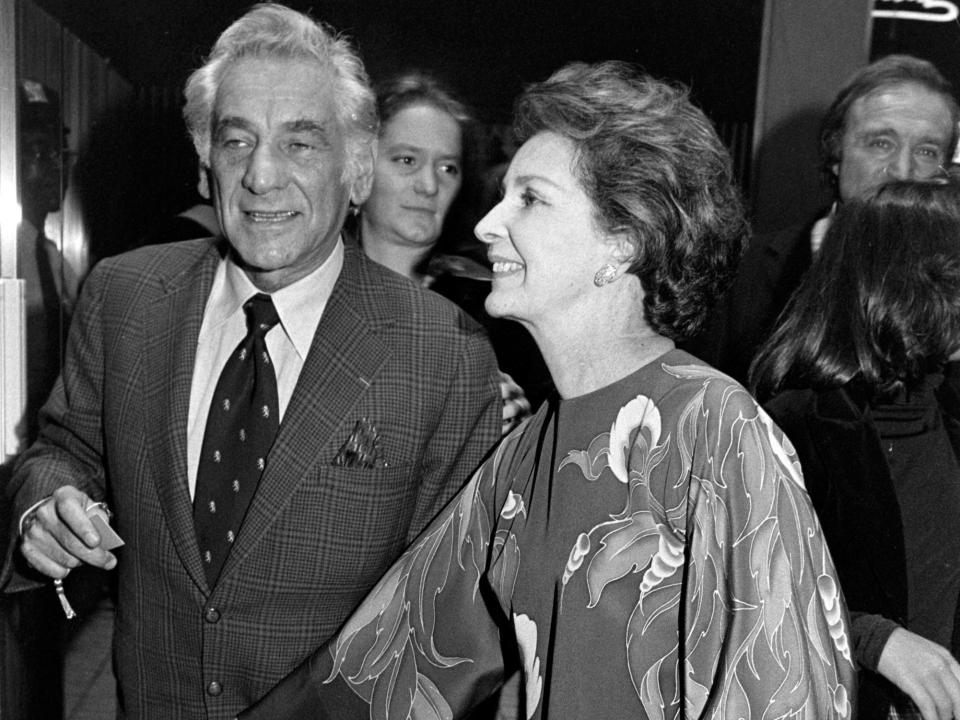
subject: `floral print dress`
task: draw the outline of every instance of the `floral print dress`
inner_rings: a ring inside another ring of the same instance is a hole
[[[396,563],[332,641],[275,691],[249,717],[411,718],[421,720],[461,717],[502,681],[506,657],[516,654],[523,673],[521,712],[525,718],[850,718],[854,679],[846,614],[833,565],[805,491],[793,447],[741,386],[676,349],[612,385],[580,397],[546,403],[532,419],[508,437],[445,510]]]

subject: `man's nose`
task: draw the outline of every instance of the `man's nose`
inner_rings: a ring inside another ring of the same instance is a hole
[[[256,194],[266,194],[273,190],[285,186],[287,179],[287,170],[285,161],[274,148],[265,144],[256,147],[248,157],[246,171],[243,177],[243,184],[246,189]]]
[[[890,161],[885,168],[885,173],[889,178],[897,180],[912,180],[917,178],[917,168],[914,156],[909,147],[904,147]]]

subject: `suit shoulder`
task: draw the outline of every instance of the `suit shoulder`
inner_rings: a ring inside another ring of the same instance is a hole
[[[454,303],[438,294],[422,287],[410,279],[369,260],[367,265],[371,280],[384,301],[385,305],[389,306],[401,322],[423,326],[452,327],[471,333],[483,333],[482,326]]]
[[[201,239],[145,246],[128,251],[121,254],[105,258],[98,263],[95,269],[102,273],[107,272],[150,274],[162,270],[164,275],[174,275],[186,268],[192,266],[201,258],[213,250],[214,241],[211,237]]]
[[[797,246],[803,243],[810,243],[809,236],[811,223],[787,227],[779,230],[756,234],[752,239],[745,252],[741,262],[741,268],[764,262],[769,257],[779,257],[792,254]]]

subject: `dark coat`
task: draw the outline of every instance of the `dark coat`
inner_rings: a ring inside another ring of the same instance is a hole
[[[230,718],[256,700],[326,640],[407,545],[465,481],[499,437],[502,411],[494,356],[479,326],[448,302],[368,260],[355,248],[347,248],[343,267],[320,322],[245,521],[215,587],[209,588],[198,549],[187,482],[187,422],[191,381],[203,313],[223,248],[208,239],[147,247],[101,262],[88,278],[71,330],[63,374],[41,417],[41,439],[21,457],[13,480],[15,517],[63,484],[72,484],[112,505],[125,547],[118,551],[118,600],[113,649],[123,718]],[[385,467],[337,467],[332,462],[362,417],[376,426]]]
[[[793,390],[779,394],[764,406],[794,444],[802,466],[805,482],[827,539],[851,615],[862,613],[879,614],[905,626],[907,614],[907,573],[902,518],[889,468],[865,393],[850,385],[831,391]],[[859,717],[869,720],[886,717],[886,708],[899,691],[875,672],[860,671]],[[953,450],[960,457],[960,373],[950,372],[936,395]],[[960,648],[960,615],[954,623],[953,652],[956,657]]]
[[[806,223],[754,237],[740,261],[735,279],[726,294],[709,313],[703,329],[698,336],[682,344],[683,348],[746,385],[749,367],[756,353],[772,332],[778,317],[812,261],[810,233],[817,217]]]

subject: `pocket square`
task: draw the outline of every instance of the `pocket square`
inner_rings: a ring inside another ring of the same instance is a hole
[[[380,457],[379,436],[376,426],[366,417],[358,419],[351,434],[347,440],[340,448],[333,461],[333,465],[345,467],[380,468],[388,466]]]

